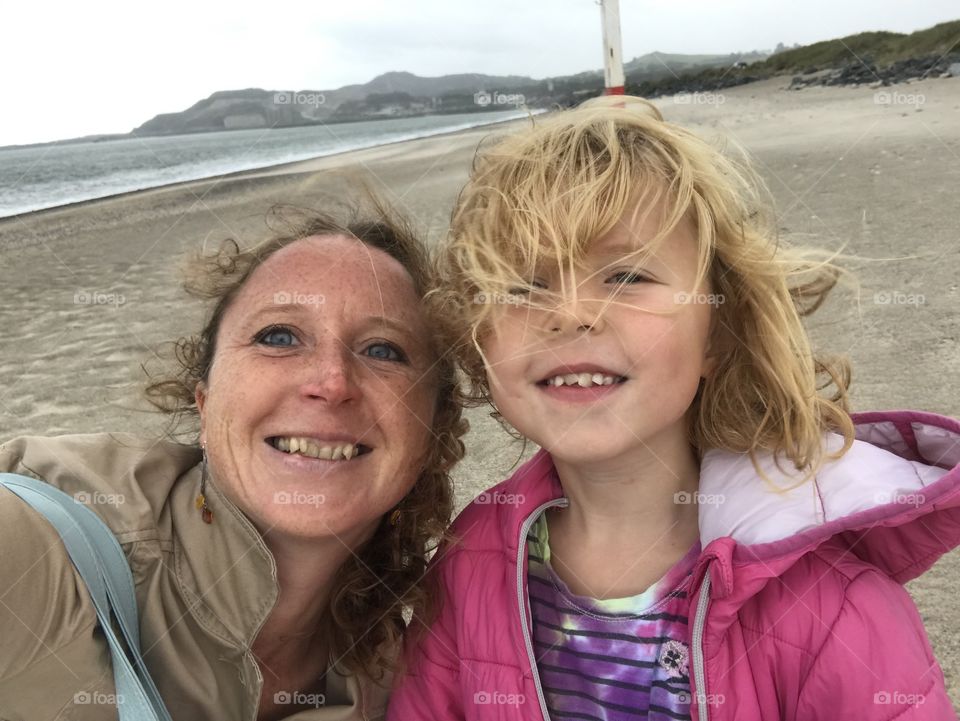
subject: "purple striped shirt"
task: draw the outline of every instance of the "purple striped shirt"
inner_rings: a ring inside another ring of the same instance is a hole
[[[690,719],[689,654],[687,644],[688,594],[691,572],[700,553],[700,543],[695,544],[684,558],[642,594],[626,598],[598,600],[573,594],[551,567],[547,522],[545,514],[536,521],[528,537],[528,584],[537,666],[551,720],[577,719],[587,721],[669,721]]]

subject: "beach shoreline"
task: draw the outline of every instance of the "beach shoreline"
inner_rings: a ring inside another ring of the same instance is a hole
[[[152,191],[161,191],[185,188],[191,185],[245,177],[257,177],[265,173],[269,174],[297,172],[297,167],[305,163],[313,163],[329,158],[334,158],[352,153],[378,149],[396,145],[446,137],[481,129],[491,129],[522,121],[526,118],[512,118],[434,133],[415,138],[406,138],[378,143],[366,147],[345,149],[292,161],[270,164],[255,168],[251,168],[186,180],[177,181],[119,192],[97,197],[58,204],[5,216],[0,216],[0,223],[17,218],[27,218],[36,214],[59,210],[83,208],[92,203],[124,198]],[[533,109],[530,115],[538,115],[549,112],[545,110]],[[117,139],[129,139],[126,135]],[[11,146],[17,148],[34,146]],[[57,143],[49,143],[43,145],[54,145]]]
[[[198,329],[205,309],[181,291],[179,266],[185,254],[230,237],[247,246],[272,234],[270,210],[279,204],[308,208],[343,208],[364,184],[412,221],[429,243],[444,235],[457,192],[467,177],[478,144],[525,120],[516,120],[497,127],[486,126],[292,163],[288,165],[141,191],[0,219],[0,283],[5,297],[0,328],[0,441],[19,435],[123,431],[153,436],[166,430],[166,420],[148,411],[141,395],[144,379],[140,363],[157,364],[160,344]],[[881,96],[868,87],[819,87],[787,92],[788,78],[777,78],[697,97],[656,99],[664,116],[708,137],[724,136],[750,153],[777,203],[779,233],[785,241],[845,251],[866,259],[852,268],[861,282],[859,296],[840,289],[808,322],[815,349],[849,355],[855,372],[851,395],[853,410],[913,408],[960,416],[960,390],[945,380],[960,374],[960,291],[955,274],[960,265],[960,205],[955,201],[960,173],[960,78],[925,80],[896,89],[902,96]],[[960,552],[954,550],[907,588],[917,602],[955,705],[960,709],[960,636],[954,627],[960,590]],[[455,472],[458,508],[510,473],[516,462],[534,451],[512,440],[482,408],[469,411],[468,455]]]

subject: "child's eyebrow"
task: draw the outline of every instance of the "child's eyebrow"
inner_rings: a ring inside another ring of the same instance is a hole
[[[621,242],[621,243],[612,244],[601,248],[594,249],[594,254],[601,257],[622,257],[626,256],[639,257],[644,249],[642,243],[637,244]]]

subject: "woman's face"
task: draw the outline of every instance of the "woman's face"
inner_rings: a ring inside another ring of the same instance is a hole
[[[436,386],[429,336],[412,279],[397,260],[348,236],[328,236],[302,239],[274,253],[251,274],[223,316],[208,381],[197,388],[197,400],[201,418],[201,443],[205,443],[212,477],[218,486],[262,531],[304,537],[335,536],[351,543],[369,536],[382,516],[412,490],[431,442]]]

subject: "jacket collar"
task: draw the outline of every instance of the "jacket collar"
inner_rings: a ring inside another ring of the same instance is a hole
[[[918,548],[913,548],[909,538],[919,529],[911,527],[918,518],[934,514],[937,506],[960,490],[960,423],[929,414],[899,412],[856,418],[856,440],[842,459],[826,462],[811,482],[799,483],[800,476],[780,469],[769,454],[759,457],[758,464],[774,485],[760,479],[747,455],[712,450],[705,454],[701,468],[700,527],[704,548],[716,539],[728,537],[736,541],[738,557],[768,560],[809,548],[839,533],[869,526],[898,527],[903,532],[897,565],[882,569],[895,576],[906,556],[915,561]],[[842,437],[827,433],[825,444],[829,452],[842,448]],[[869,553],[874,538],[867,535],[857,553]],[[872,562],[880,561],[886,553],[879,553]]]
[[[854,414],[856,438],[852,447],[840,460],[827,462],[812,482],[796,485],[798,478],[780,470],[769,455],[759,457],[760,466],[782,491],[770,486],[758,477],[748,455],[715,450],[704,453],[699,491],[701,544],[704,550],[694,575],[697,584],[707,563],[717,562],[712,595],[728,595],[744,567],[749,567],[752,580],[778,575],[804,553],[840,533],[862,530],[853,552],[902,583],[921,574],[944,553],[960,544],[960,422],[935,414],[907,411]],[[522,522],[544,503],[565,495],[549,454],[541,449],[506,481],[485,494],[512,494],[523,502],[497,504],[505,546],[511,556],[515,555]],[[828,451],[842,444],[838,435],[826,434]]]
[[[197,621],[217,637],[228,639],[230,644],[239,649],[248,649],[278,598],[277,571],[272,555],[254,526],[209,478],[206,485],[207,502],[214,515],[212,524],[205,523],[195,505],[200,486],[200,466],[196,465],[181,477],[174,488],[170,499],[173,522],[175,575],[181,591]]]
[[[474,503],[489,504],[494,505],[499,515],[503,546],[510,558],[515,558],[522,526],[525,520],[540,507],[544,504],[564,497],[564,493],[551,457],[547,451],[540,449],[507,480],[478,496]]]
[[[212,524],[205,523],[195,505],[200,486],[201,469],[198,463],[179,478],[170,494],[170,512],[173,519],[175,576],[181,592],[197,622],[211,634],[236,651],[246,663],[255,663],[249,650],[265,620],[276,604],[279,594],[276,567],[273,556],[255,527],[208,477],[206,485],[207,502],[214,515]],[[301,712],[290,717],[333,721],[381,716],[387,697],[388,678],[385,687],[332,667],[327,672],[326,707],[316,711]],[[258,695],[251,690],[250,702],[254,707],[259,701]]]
[[[712,451],[705,455],[701,473],[701,492],[707,500],[722,498],[723,502],[700,506],[700,523],[704,551],[694,572],[693,587],[696,592],[708,564],[712,571],[711,597],[724,598],[734,593],[742,600],[748,598],[770,578],[780,575],[804,554],[831,539],[842,539],[847,552],[902,584],[922,574],[942,555],[960,543],[960,423],[953,419],[913,410],[854,414],[856,441],[841,459],[824,464],[813,481],[778,492],[758,478],[747,456]],[[788,485],[794,479],[778,470],[770,458],[760,458],[760,464],[778,484]],[[840,439],[827,437],[830,447],[836,447]]]

